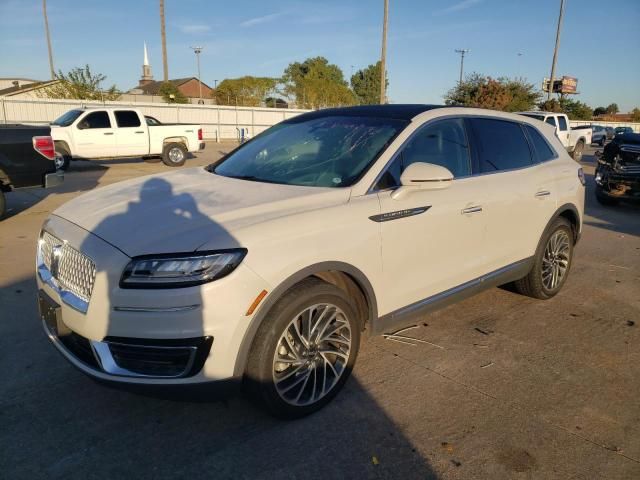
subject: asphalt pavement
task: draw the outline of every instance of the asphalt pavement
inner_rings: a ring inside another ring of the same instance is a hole
[[[163,163],[149,163],[138,159],[74,162],[61,188],[15,192],[8,195],[9,216],[0,225],[0,477],[10,479],[69,478],[243,478],[562,479],[640,479],[640,206],[622,204],[613,208],[597,205],[593,193],[594,148],[588,150],[583,160],[588,182],[585,224],[570,276],[561,294],[548,301],[537,301],[498,287],[422,319],[405,334],[418,340],[405,344],[377,337],[364,340],[353,376],[338,397],[321,412],[299,421],[285,422],[269,417],[241,396],[211,401],[176,401],[117,391],[95,383],[68,364],[51,346],[42,331],[35,300],[34,262],[36,239],[42,222],[53,209],[83,192],[124,179],[169,170]],[[187,161],[187,166],[206,165],[234,145],[209,143],[204,152]]]

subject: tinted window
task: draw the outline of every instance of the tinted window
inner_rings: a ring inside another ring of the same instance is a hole
[[[92,129],[99,128],[111,128],[111,126],[108,114],[104,111],[99,111],[88,114],[80,123],[84,128]]]
[[[140,127],[140,121],[138,116],[136,112],[132,111],[115,111],[116,122],[118,127],[124,128],[129,127]]]
[[[478,148],[480,169],[481,173],[505,170],[529,166],[532,162],[530,149],[521,126],[517,123],[501,120],[478,118],[472,118],[471,122],[474,131],[474,135]]]
[[[536,128],[535,128],[527,124],[526,129],[535,151],[536,160],[539,162],[544,162],[556,157],[556,154]]]
[[[402,120],[370,117],[329,116],[306,118],[302,116],[272,127],[234,151],[221,163],[215,167],[214,172],[219,175],[261,182],[323,187],[343,187],[352,185],[408,123]]]
[[[558,119],[559,124],[561,132],[562,131],[566,131],[567,129],[567,125],[566,118],[563,116],[559,116]]]
[[[555,127],[557,126],[556,124],[555,117],[548,117],[545,122]]]
[[[471,174],[471,165],[468,144],[462,119],[451,119],[437,122],[426,126],[417,132],[403,148],[401,152],[383,175],[377,186],[380,189],[395,187],[400,185],[400,176],[406,167],[411,164],[417,162],[431,163],[446,167],[453,173],[454,177],[466,176]]]

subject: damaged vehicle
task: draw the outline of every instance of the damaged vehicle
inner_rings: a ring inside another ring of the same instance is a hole
[[[604,149],[598,157],[598,164],[595,171],[596,197],[599,202],[604,205],[615,205],[621,200],[640,200],[640,134],[632,133],[628,133],[621,135],[617,135]]]

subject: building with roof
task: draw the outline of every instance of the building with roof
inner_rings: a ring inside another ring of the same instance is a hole
[[[138,86],[130,90],[122,96],[122,100],[142,102],[163,102],[164,100],[160,94],[160,89],[164,81],[154,81],[147,49],[145,42],[144,46],[142,72]],[[199,82],[196,77],[184,77],[186,78],[170,79],[169,83],[173,84],[191,103],[198,103],[200,92],[199,84],[202,88],[202,97],[203,103],[208,104],[214,103],[211,96],[213,89],[203,82]]]
[[[0,96],[19,98],[41,98],[46,97],[45,89],[59,82],[59,80],[55,80],[41,81],[23,78],[0,78]]]

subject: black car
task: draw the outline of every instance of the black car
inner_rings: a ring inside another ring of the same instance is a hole
[[[624,133],[615,136],[612,142],[606,145],[603,152],[599,157],[595,173],[596,191],[596,197],[601,204],[608,205],[617,204],[621,199],[634,200],[640,200],[640,134],[632,133]]]
[[[63,177],[61,171],[56,173],[54,143],[50,135],[50,127],[46,127],[22,125],[0,125],[0,219],[4,215],[6,210],[5,193],[17,189],[31,187],[49,187],[61,184]]]

